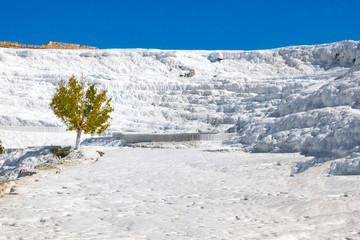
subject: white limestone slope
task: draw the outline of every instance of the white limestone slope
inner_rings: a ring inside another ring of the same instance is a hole
[[[358,150],[359,140],[359,98],[360,66],[359,41],[344,41],[322,45],[287,47],[278,49],[255,51],[180,51],[136,49],[80,50],[54,50],[0,49],[0,79],[1,83],[0,96],[0,126],[62,126],[49,109],[49,102],[58,80],[68,78],[73,74],[78,76],[82,73],[87,77],[88,81],[108,90],[113,99],[115,110],[113,114],[112,126],[108,133],[113,131],[132,132],[154,132],[224,131],[236,125],[239,137],[231,143],[239,143],[249,150],[261,152],[290,152],[299,151],[307,154],[318,155],[344,156]],[[7,132],[0,131],[0,136],[6,146],[27,145],[22,142],[10,141],[6,139]],[[30,145],[42,145],[41,139],[34,138]],[[194,68],[196,75],[189,78],[179,76],[188,74]],[[60,139],[59,134],[55,141]]]

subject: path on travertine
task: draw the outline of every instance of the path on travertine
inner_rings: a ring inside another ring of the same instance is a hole
[[[360,237],[360,191],[358,187],[359,176],[335,177],[326,177],[325,166],[310,169],[306,172],[289,178],[291,162],[304,158],[295,154],[251,154],[239,152],[206,152],[198,150],[192,150],[121,148],[104,148],[105,155],[94,163],[84,163],[76,166],[65,168],[58,174],[49,174],[42,178],[32,177],[22,181],[23,183],[15,188],[12,194],[0,199],[0,239],[167,239],[339,239]]]

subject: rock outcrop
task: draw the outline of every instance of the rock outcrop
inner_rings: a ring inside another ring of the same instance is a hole
[[[0,47],[3,48],[19,48],[38,49],[97,49],[99,48],[87,46],[76,44],[63,43],[57,42],[53,42],[51,41],[43,45],[34,45],[24,44],[20,44],[17,42],[0,41]]]

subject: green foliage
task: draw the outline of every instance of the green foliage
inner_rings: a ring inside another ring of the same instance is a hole
[[[87,120],[84,124],[84,129],[85,133],[95,134],[94,133],[100,134],[104,132],[110,125],[110,123],[106,121],[110,118],[109,113],[114,110],[110,104],[111,98],[107,99],[106,95],[107,91],[102,91],[98,93],[94,85],[91,85],[87,90],[85,96],[86,99],[84,107],[84,115]]]
[[[83,76],[79,82],[74,75],[67,81],[61,80],[52,99],[52,101],[50,105],[56,116],[61,119],[63,123],[67,126],[67,130],[76,130],[78,133],[76,148],[77,148],[79,139],[82,131],[86,134],[95,134],[93,133],[101,134],[110,126],[110,122],[108,122],[111,118],[109,114],[114,110],[110,104],[111,98],[107,99],[107,90],[102,90],[98,91],[93,84],[87,88]]]
[[[0,140],[0,154],[1,154],[5,153],[5,149],[2,145],[2,143]]]
[[[66,147],[62,147],[58,146],[60,147],[55,147],[50,150],[51,153],[56,156],[60,158],[63,158],[70,154],[71,147],[70,146]]]
[[[79,83],[73,74],[67,83],[63,80],[60,81],[56,90],[56,92],[53,97],[50,105],[56,116],[61,119],[68,128],[68,130],[76,130],[82,122],[82,111],[83,113],[85,98],[84,100],[85,92],[85,83],[82,79]]]

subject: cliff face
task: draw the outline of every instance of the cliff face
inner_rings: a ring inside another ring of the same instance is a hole
[[[0,48],[20,48],[39,49],[99,49],[95,47],[86,46],[77,44],[70,44],[66,43],[54,42],[51,41],[43,45],[37,45],[21,44],[17,43],[19,42],[14,42],[0,41]]]

